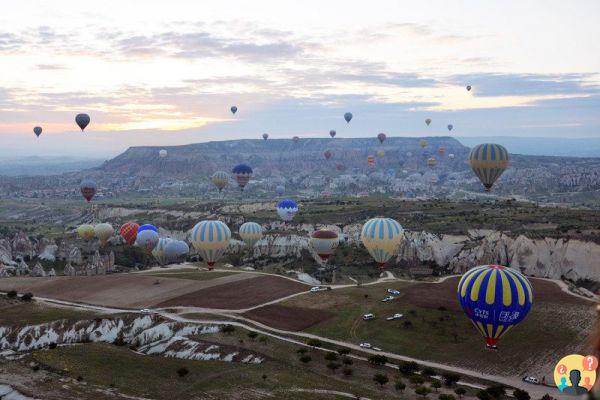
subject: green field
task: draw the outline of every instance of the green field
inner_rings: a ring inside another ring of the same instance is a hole
[[[0,326],[9,326],[33,324],[38,324],[63,319],[77,320],[95,318],[98,314],[91,311],[82,311],[65,308],[61,308],[49,306],[33,301],[27,302],[16,299],[10,300],[3,296],[0,296]]]
[[[384,303],[380,300],[388,294],[384,290],[389,287],[402,290],[412,284],[402,283],[366,286],[298,296],[281,304],[322,309],[334,312],[336,317],[306,329],[311,333],[330,338],[356,343],[366,341],[387,351],[420,359],[435,361],[491,373],[510,374],[535,373],[539,375],[551,373],[557,353],[583,351],[593,327],[594,313],[593,307],[577,304],[563,304],[538,301],[525,321],[506,335],[499,343],[500,350],[496,352],[485,350],[483,338],[460,311],[437,307],[457,300],[441,298],[431,307],[419,307],[406,300],[403,293],[394,302]],[[384,319],[396,313],[405,314],[403,319],[392,321]],[[376,320],[363,321],[361,317],[366,313],[375,313]],[[539,370],[549,366],[549,371]],[[425,290],[421,296],[429,296]],[[411,321],[407,327],[404,321]]]

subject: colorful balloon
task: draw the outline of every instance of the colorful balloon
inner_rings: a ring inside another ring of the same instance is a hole
[[[285,187],[281,185],[277,185],[275,189],[276,193],[278,196],[282,196],[285,192]]]
[[[80,192],[87,202],[90,202],[96,193],[97,189],[96,182],[90,179],[84,179],[80,184]]]
[[[377,137],[381,144],[382,143],[386,140],[386,136],[387,137],[385,133],[379,133],[377,136]]]
[[[330,130],[329,133],[330,137],[333,138],[336,136],[336,131],[334,130]]]
[[[238,109],[237,106],[232,106],[231,105],[230,110],[232,113],[232,114],[236,115],[234,114],[236,113]]]
[[[164,249],[164,257],[166,262],[168,263],[180,261],[183,261],[185,257],[189,252],[189,247],[185,241],[177,240],[169,240]]]
[[[437,164],[437,159],[436,161],[435,157],[431,157],[427,159],[427,164],[430,168],[434,168]]]
[[[497,144],[487,143],[475,146],[471,151],[469,157],[469,163],[473,171],[478,177],[484,186],[486,191],[490,191],[494,183],[502,174],[508,166],[509,162],[509,155],[507,150],[502,146]]]
[[[168,153],[167,150],[163,149],[162,148],[159,152],[159,156],[160,158],[164,158],[166,157]]]
[[[323,154],[326,160],[329,160],[331,158],[332,154],[330,150],[326,150]]]
[[[300,139],[298,136],[294,136],[292,139],[294,143],[298,143]]]
[[[376,164],[376,161],[374,156],[373,155],[369,155],[367,158],[367,164],[369,168],[374,168]]]
[[[381,149],[376,152],[376,153],[378,157],[384,157],[385,155],[385,151]]]
[[[216,171],[211,177],[211,181],[218,189],[220,193],[224,188],[228,186],[229,180],[229,176],[227,172],[221,171]]]
[[[159,232],[158,229],[158,228],[151,224],[144,224],[138,227],[138,234],[143,231],[147,230],[151,230],[157,233]]]
[[[101,223],[94,226],[94,233],[96,237],[100,240],[101,245],[105,245],[109,239],[113,236],[114,232],[114,228],[110,224],[106,223]]]
[[[276,209],[278,214],[283,221],[287,222],[292,220],[298,211],[297,203],[293,200],[289,199],[285,199],[280,201],[277,205]]]
[[[151,229],[146,229],[138,232],[136,240],[136,244],[141,248],[145,250],[146,253],[150,254],[152,250],[157,244],[159,240],[159,236],[157,232]]]
[[[240,236],[244,242],[248,247],[253,247],[255,243],[259,241],[262,237],[262,230],[263,232],[262,226],[257,223],[253,222],[246,222],[240,226],[239,231]]]
[[[445,154],[446,150],[447,149],[443,146],[441,146],[438,148],[438,152],[442,157]]]
[[[485,339],[487,348],[496,349],[499,339],[512,328],[523,320],[529,312],[533,303],[533,291],[530,283],[526,277],[516,270],[499,265],[482,265],[474,268],[466,272],[460,280],[457,289],[458,299],[462,308],[466,315]]]
[[[318,256],[326,262],[330,256],[334,254],[335,250],[339,245],[340,241],[337,233],[331,230],[320,229],[313,232],[310,239],[310,244],[313,249]]]
[[[378,264],[380,269],[383,269],[386,263],[394,256],[398,254],[404,235],[404,231],[402,227],[396,220],[389,218],[374,218],[369,220],[363,225],[361,233],[361,241],[370,254]]]
[[[427,147],[428,143],[427,140],[423,139],[422,139],[420,141],[419,139],[419,144],[421,148],[423,148]]]
[[[347,123],[349,123],[353,117],[353,114],[349,112],[347,112],[344,114],[344,118]]]
[[[250,180],[253,174],[253,171],[251,167],[245,164],[239,164],[234,167],[232,171],[233,175],[241,190],[243,190]]]
[[[88,224],[81,224],[77,229],[77,234],[81,239],[88,240],[92,239],[95,235],[93,226]]]
[[[119,232],[120,236],[124,239],[126,243],[130,246],[134,244],[136,240],[139,227],[139,224],[132,222],[127,222],[121,226]]]
[[[40,136],[42,132],[42,128],[38,126],[37,126],[33,128],[33,131],[37,138],[38,137]]]
[[[174,240],[170,238],[160,238],[158,242],[154,248],[152,249],[151,253],[154,257],[159,263],[160,265],[164,265],[167,261],[165,253],[165,249],[168,243],[169,243]]]
[[[213,269],[215,263],[223,256],[229,245],[231,237],[231,232],[228,226],[224,223],[220,221],[207,220],[197,223],[193,228],[191,234],[191,242],[193,246],[207,263],[209,271]]]
[[[75,119],[76,123],[80,128],[82,132],[83,132],[90,122],[90,118],[89,115],[81,113],[81,114],[76,115]]]

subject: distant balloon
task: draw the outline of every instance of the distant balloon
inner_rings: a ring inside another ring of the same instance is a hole
[[[437,184],[439,180],[440,179],[436,176],[438,175],[432,175],[430,178],[431,185],[432,184]]]
[[[345,170],[346,167],[345,166],[343,163],[338,162],[337,164],[336,162],[336,168],[338,171],[342,171]]]
[[[471,91],[472,87],[471,85],[467,85],[466,87],[467,91]]]
[[[152,249],[151,253],[159,263],[161,265],[167,264],[167,260],[165,254],[165,249],[168,243],[169,243],[174,240],[170,238],[159,238],[159,240],[155,247]]]
[[[247,185],[253,174],[253,171],[251,167],[245,164],[239,164],[234,167],[232,171],[233,175],[241,190]]]
[[[113,236],[114,232],[114,228],[110,224],[106,223],[99,223],[101,224],[97,224],[94,228],[94,233],[96,237],[100,240],[101,245],[105,245],[109,239]]]
[[[86,224],[81,224],[77,229],[77,234],[81,239],[88,240],[92,239],[94,236],[94,228],[92,225]]]
[[[262,237],[262,226],[257,223],[253,222],[246,222],[240,226],[239,231],[240,236],[244,242],[248,247],[253,247],[255,243],[259,241]]]
[[[377,137],[381,144],[382,143],[386,140],[386,136],[387,137],[385,133],[379,133],[377,136]]]
[[[330,130],[329,133],[330,137],[333,138],[336,136],[336,131],[334,130]]]
[[[330,150],[326,150],[323,154],[325,158],[325,159],[329,160],[331,158],[332,154]]]
[[[318,256],[326,262],[332,254],[333,255],[340,242],[339,236],[335,231],[322,229],[312,232],[310,240],[310,244],[313,249]]]
[[[456,156],[452,153],[451,153],[448,155],[449,159],[454,159],[455,157]]]
[[[450,123],[447,127],[448,131],[452,131],[453,127],[452,123],[451,125]]]
[[[438,148],[438,152],[442,157],[445,154],[446,150],[447,149],[443,146],[441,146]]]
[[[151,224],[144,224],[138,227],[138,234],[143,231],[147,230],[151,230],[157,233],[158,233],[158,228]]]
[[[428,143],[428,141],[424,139],[420,139],[422,140],[419,140],[419,144],[421,148],[423,148],[427,147]]]
[[[369,155],[367,158],[367,164],[369,168],[374,168],[376,164],[376,161],[374,156],[373,155]]]
[[[378,153],[376,153],[378,157],[384,157],[385,155],[385,151],[381,149],[376,152]]]
[[[282,196],[285,192],[285,187],[281,185],[277,185],[275,189],[276,193],[278,196]]]
[[[168,153],[167,150],[163,149],[162,148],[159,152],[159,156],[160,158],[164,158],[166,157]]]
[[[186,255],[189,253],[189,247],[185,241],[177,240],[171,240],[167,242],[167,243],[164,249],[164,257],[166,262],[170,263],[184,260]]]
[[[193,227],[191,234],[191,242],[194,247],[206,262],[209,270],[212,270],[215,263],[223,256],[229,245],[231,237],[231,232],[228,226],[224,223],[220,221],[210,220],[206,220],[198,223]]]
[[[237,106],[231,106],[230,111],[231,109],[232,114],[236,115],[234,114],[236,113],[238,109]]]
[[[85,198],[87,202],[90,202],[96,193],[97,189],[96,182],[90,179],[84,179],[80,184],[80,191],[83,197]]]
[[[494,183],[502,174],[508,166],[509,162],[509,155],[507,150],[502,146],[497,144],[487,143],[475,146],[471,151],[469,157],[469,163],[474,173],[477,175],[484,186],[486,191],[490,191]]]
[[[325,190],[321,192],[320,195],[323,198],[330,198],[332,196],[332,192],[327,190]]]
[[[38,126],[37,126],[33,128],[33,131],[37,138],[38,137],[40,136],[42,132],[42,128]]]
[[[429,126],[432,121],[430,118],[427,118],[425,121],[426,125]]]
[[[300,139],[298,136],[294,136],[292,139],[294,143],[298,143]]]
[[[374,218],[367,221],[363,226],[361,232],[361,241],[370,254],[375,260],[382,270],[386,262],[399,253],[400,246],[404,237],[404,231],[402,227],[396,220],[389,218]]]
[[[136,244],[141,248],[145,250],[145,252],[149,254],[157,244],[159,240],[159,236],[157,232],[153,230],[149,229],[143,230],[138,232],[136,240]]]
[[[353,114],[349,112],[347,112],[344,114],[344,118],[347,123],[349,123],[353,117]]]
[[[218,189],[220,193],[227,185],[228,187],[229,180],[229,176],[227,172],[221,171],[216,171],[211,177],[211,181]]]
[[[434,168],[437,164],[437,160],[433,157],[431,157],[427,159],[427,164],[430,168]]]
[[[262,136],[263,139],[266,140],[268,139],[269,135],[266,133],[265,132]]]
[[[90,118],[88,114],[83,114],[83,113],[76,115],[75,119],[76,123],[80,128],[82,132],[83,132],[90,122]]]
[[[298,211],[297,203],[293,200],[289,199],[285,199],[280,201],[277,205],[276,209],[278,214],[283,221],[287,222],[292,220]]]
[[[119,233],[128,245],[131,246],[135,243],[139,227],[138,223],[132,222],[127,222],[120,227]]]
[[[533,292],[531,284],[526,277],[517,270],[499,265],[484,265],[473,268],[465,273],[459,281],[457,292],[459,302],[464,312],[484,338],[486,342],[486,347],[490,349],[496,349],[498,340],[508,331],[523,320],[529,312],[533,304]]]

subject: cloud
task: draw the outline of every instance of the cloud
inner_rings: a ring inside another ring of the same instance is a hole
[[[64,65],[58,64],[37,64],[36,67],[37,69],[42,70],[49,70],[47,71],[56,70],[61,70],[66,69],[68,68]]]

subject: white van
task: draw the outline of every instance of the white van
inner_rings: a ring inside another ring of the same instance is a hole
[[[369,314],[364,314],[362,318],[365,321],[371,320],[375,319],[375,315],[371,313],[367,313]]]

